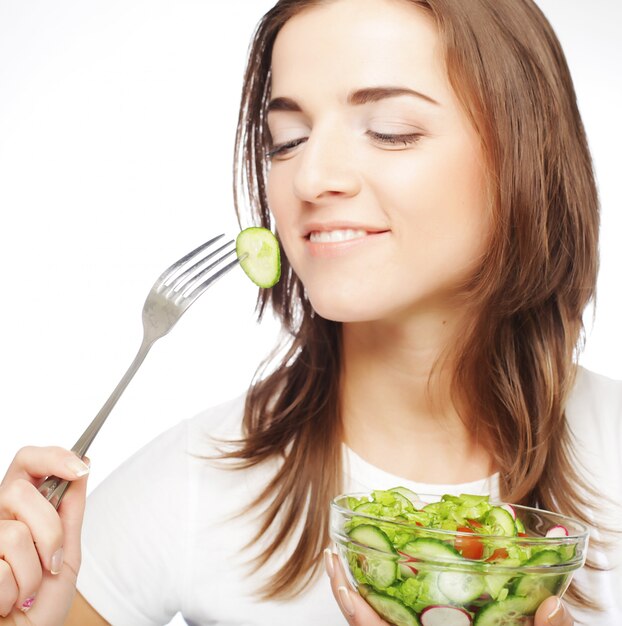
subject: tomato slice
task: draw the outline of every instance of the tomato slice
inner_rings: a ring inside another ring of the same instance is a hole
[[[466,558],[475,560],[483,558],[484,546],[481,540],[477,537],[457,536],[455,542],[455,548]],[[467,526],[461,526],[457,527],[457,532],[468,533],[474,533],[473,529]]]
[[[499,560],[508,558],[508,553],[506,549],[504,548],[498,548],[493,551],[493,553],[486,560],[487,562]]]

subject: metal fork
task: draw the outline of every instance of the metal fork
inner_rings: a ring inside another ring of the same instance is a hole
[[[71,450],[82,459],[113,408],[142,363],[153,344],[169,332],[185,312],[213,283],[236,265],[241,259],[237,258],[225,264],[226,259],[235,253],[235,247],[231,248],[232,239],[206,255],[204,253],[216,242],[225,235],[221,234],[211,239],[186,255],[163,272],[153,285],[145,301],[142,312],[143,328],[143,340],[136,356],[125,374],[99,412],[74,445]],[[39,486],[39,491],[57,509],[70,482],[55,476],[50,476]],[[214,257],[218,257],[206,266],[204,265]]]

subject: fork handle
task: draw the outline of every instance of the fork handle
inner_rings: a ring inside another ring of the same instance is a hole
[[[38,490],[57,510],[67,488],[70,484],[70,482],[55,476],[50,476],[39,486]]]
[[[82,459],[110,413],[141,365],[153,344],[154,340],[145,336],[137,354],[126,372],[98,413],[70,450]],[[39,486],[38,490],[57,510],[70,482],[55,476],[50,476]]]
[[[71,449],[71,450],[82,459],[110,413],[141,365],[154,342],[144,339],[136,356],[126,372],[98,413]]]

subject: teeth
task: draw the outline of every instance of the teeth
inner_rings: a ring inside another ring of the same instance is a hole
[[[366,230],[342,229],[344,230],[319,231],[310,233],[310,242],[327,243],[340,242],[360,238],[366,236],[367,234]]]

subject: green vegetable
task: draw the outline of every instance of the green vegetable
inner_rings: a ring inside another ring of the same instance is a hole
[[[271,287],[277,283],[280,277],[281,269],[279,244],[273,233],[265,228],[257,227],[251,227],[240,232],[236,240],[236,252],[243,270],[254,283],[260,287],[265,288]]]
[[[515,570],[524,567],[552,567],[566,563],[574,556],[574,547],[567,545],[556,547],[532,546],[529,541],[521,541],[518,535],[525,536],[525,528],[512,507],[492,505],[488,496],[465,494],[459,496],[445,495],[437,502],[426,504],[413,492],[401,486],[385,491],[378,490],[363,498],[348,497],[348,505],[354,513],[343,528],[352,541],[346,553],[351,573],[358,583],[361,593],[380,615],[395,624],[418,624],[423,611],[430,607],[458,607],[480,626],[521,623],[532,615],[544,598],[564,590],[571,573],[525,573]],[[438,530],[458,531],[456,535],[434,532]],[[506,622],[513,614],[518,622]],[[447,615],[460,615],[452,610]]]
[[[380,615],[385,619],[396,626],[419,626],[420,623],[415,613],[399,601],[387,595],[370,590],[366,590],[365,597],[367,601],[376,611]]]

